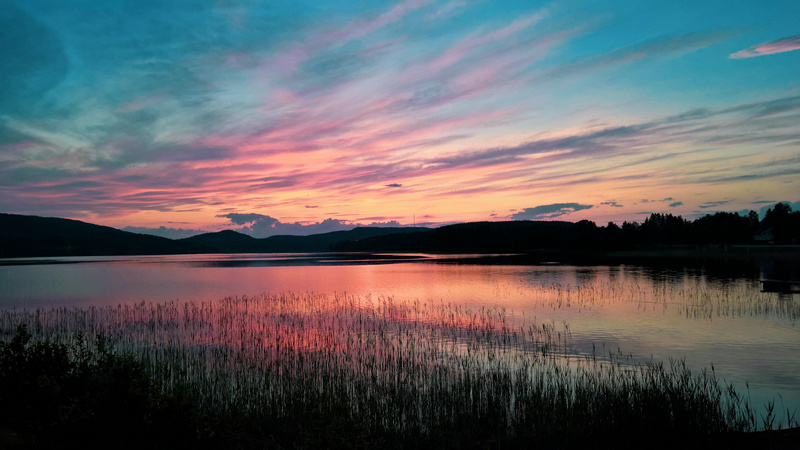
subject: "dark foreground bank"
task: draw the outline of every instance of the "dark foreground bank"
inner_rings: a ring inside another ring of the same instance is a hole
[[[587,375],[572,384],[533,379],[519,392],[516,407],[527,416],[518,424],[499,420],[510,404],[498,401],[515,374],[488,371],[483,379],[450,383],[445,376],[429,398],[431,411],[455,401],[455,414],[398,433],[377,425],[382,421],[374,416],[381,402],[395,404],[391,411],[402,410],[413,395],[403,384],[357,379],[346,370],[318,367],[316,376],[329,377],[326,390],[317,389],[299,373],[262,373],[264,377],[284,378],[280,383],[291,396],[282,400],[280,412],[239,400],[212,406],[197,391],[185,373],[167,368],[156,375],[139,359],[112,350],[113,341],[100,335],[90,339],[76,334],[69,344],[34,339],[23,325],[13,336],[0,344],[0,434],[0,448],[309,448],[654,448],[798,448],[798,430],[743,433],[757,425],[757,417],[733,403],[723,404],[724,393],[709,375],[694,376],[679,365],[650,367],[644,378],[630,377],[621,372],[606,378]],[[409,365],[427,381],[424,367],[400,360],[395,368]],[[363,411],[352,410],[352,397],[356,395]],[[486,395],[485,385],[492,385],[498,396]],[[164,377],[174,378],[166,390]]]

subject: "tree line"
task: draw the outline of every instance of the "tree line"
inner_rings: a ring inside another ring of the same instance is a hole
[[[611,222],[603,229],[595,227],[604,234],[605,239],[613,246],[628,248],[633,247],[660,245],[768,244],[789,245],[800,243],[800,211],[793,211],[788,203],[778,203],[773,207],[768,209],[763,219],[759,219],[759,214],[752,210],[746,215],[728,212],[719,212],[701,217],[692,221],[670,214],[654,213],[642,223],[632,222],[624,222],[621,227]],[[594,223],[583,224],[587,229],[591,229]]]
[[[666,213],[652,213],[643,223],[625,222],[620,226],[612,222],[600,227],[593,221],[583,220],[576,223],[561,221],[533,221],[477,222],[451,225],[402,235],[398,234],[342,241],[331,246],[332,251],[410,252],[473,253],[512,253],[533,250],[576,250],[607,251],[641,249],[675,246],[697,246],[739,244],[800,244],[800,211],[793,212],[791,206],[785,203],[778,203],[768,211],[762,220],[754,210],[743,216],[736,213],[720,212],[692,220]]]

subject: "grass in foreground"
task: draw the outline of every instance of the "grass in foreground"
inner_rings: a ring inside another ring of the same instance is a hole
[[[285,294],[224,299],[220,302],[148,304],[102,308],[3,311],[0,329],[7,339],[0,346],[0,403],[14,407],[0,408],[6,433],[27,446],[48,447],[57,442],[94,446],[122,444],[140,448],[201,448],[574,448],[668,446],[677,442],[702,444],[726,433],[758,429],[762,421],[733,387],[721,384],[712,373],[692,374],[682,363],[631,365],[600,358],[576,358],[569,353],[569,335],[549,325],[522,322],[498,309],[470,310],[451,305],[396,302],[390,299],[370,300],[338,295]]]

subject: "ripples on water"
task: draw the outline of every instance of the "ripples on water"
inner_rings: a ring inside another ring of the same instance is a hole
[[[695,370],[713,367],[718,375],[743,390],[746,382],[756,407],[779,394],[787,408],[800,408],[800,332],[796,323],[800,313],[800,295],[759,292],[758,278],[712,277],[703,270],[668,270],[631,266],[607,266],[585,267],[552,265],[526,266],[457,264],[460,259],[449,256],[445,264],[432,263],[427,255],[407,255],[402,262],[390,255],[348,255],[345,259],[323,255],[209,255],[101,258],[64,258],[50,261],[28,260],[24,264],[0,266],[0,307],[5,308],[4,334],[10,333],[12,310],[59,307],[63,308],[181,302],[215,302],[225,297],[287,292],[351,296],[365,302],[390,298],[399,305],[428,304],[450,304],[476,311],[483,309],[501,310],[515,326],[533,322],[569,339],[564,347],[576,355],[627,359],[632,362],[682,360]]]

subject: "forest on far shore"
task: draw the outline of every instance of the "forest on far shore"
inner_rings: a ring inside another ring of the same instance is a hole
[[[394,227],[357,227],[351,230],[303,236],[277,235],[259,239],[231,230],[203,234],[178,240],[124,231],[74,220],[7,214],[0,214],[0,258],[62,256],[228,253],[396,252],[417,253],[524,253],[565,250],[596,254],[634,250],[656,250],[666,247],[699,247],[737,245],[800,245],[800,211],[792,211],[790,204],[778,203],[767,211],[762,220],[754,210],[743,216],[736,213],[720,212],[693,220],[670,214],[653,213],[643,223],[625,222],[620,226],[612,222],[602,227],[587,219],[578,222],[556,221],[510,221],[461,223],[434,228]]]
[[[332,248],[337,251],[407,251],[432,252],[514,252],[541,249],[565,249],[610,251],[644,249],[676,246],[751,245],[795,245],[800,243],[800,211],[793,211],[788,203],[778,203],[767,211],[762,220],[755,210],[744,216],[737,213],[719,212],[692,220],[666,213],[652,213],[643,223],[625,222],[620,226],[612,222],[602,227],[587,219],[578,222],[546,221],[476,222],[445,226],[422,233],[378,236],[366,239],[339,242]]]
[[[791,206],[785,203],[778,203],[773,207],[768,209],[763,220],[759,220],[758,212],[751,210],[746,217],[737,213],[721,212],[704,216],[693,221],[669,214],[654,213],[641,224],[634,222],[625,222],[620,227],[611,222],[605,229],[606,235],[612,242],[624,247],[653,244],[661,245],[680,244],[706,245],[711,244],[769,244],[790,245],[797,244],[800,239],[800,211],[792,211]],[[588,223],[583,225],[591,229],[593,223]]]

